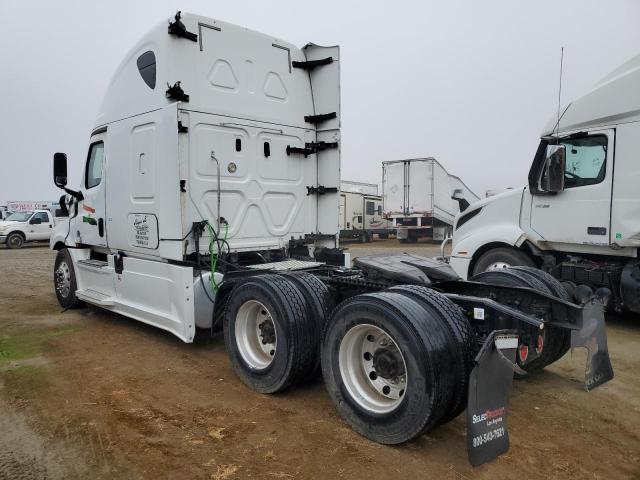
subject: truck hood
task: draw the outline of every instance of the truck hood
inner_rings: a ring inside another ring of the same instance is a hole
[[[2,220],[4,221],[0,221],[0,227],[2,227],[14,225],[21,225],[26,223],[27,222],[10,221],[6,221]]]
[[[485,198],[472,204],[463,212],[456,215],[454,226],[454,243],[468,236],[478,232],[478,228],[482,225],[508,224],[517,226],[519,229],[520,221],[520,206],[522,202],[522,195],[526,187],[515,188],[491,197]]]
[[[521,187],[519,188],[511,189],[496,195],[482,199],[473,203],[463,212],[456,215],[456,219],[461,216],[479,208],[482,208],[489,205],[505,204],[515,202],[519,204],[521,200],[522,194],[526,187]]]

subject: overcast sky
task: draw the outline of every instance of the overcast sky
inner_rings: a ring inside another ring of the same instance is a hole
[[[606,1],[573,0],[501,1],[298,1],[169,1],[165,0],[53,1],[3,0],[0,36],[0,100],[2,114],[0,129],[0,205],[9,200],[54,200],[61,194],[52,184],[52,153],[59,150],[69,154],[70,187],[78,186],[88,138],[106,86],[122,57],[142,34],[159,21],[173,17],[177,8],[245,26],[302,46],[308,42],[341,46],[342,98],[342,179],[381,183],[380,161],[433,155],[481,196],[486,189],[524,185],[540,132],[557,107],[560,46],[565,46],[563,104],[587,92],[591,86],[615,67],[640,51],[640,2],[632,0]]]

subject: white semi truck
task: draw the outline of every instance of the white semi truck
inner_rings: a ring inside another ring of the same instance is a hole
[[[460,204],[453,195],[470,204],[480,199],[465,185],[460,178],[449,174],[443,166],[433,157],[413,159],[388,161],[382,162],[383,176],[383,213],[397,233],[400,243],[415,243],[420,237],[426,237],[432,240],[443,240],[451,234],[455,216],[460,210]]]
[[[185,342],[192,342],[197,329],[223,330],[226,348],[235,372],[250,389],[273,394],[322,372],[327,390],[341,417],[364,437],[386,444],[399,444],[454,418],[466,409],[469,459],[476,466],[508,450],[507,399],[514,372],[539,370],[559,357],[570,344],[590,350],[585,382],[592,389],[613,377],[606,344],[602,305],[594,300],[583,306],[568,303],[546,274],[504,270],[510,285],[461,281],[448,265],[426,258],[401,254],[356,259],[356,267],[345,267],[338,245],[340,142],[339,48],[309,44],[301,49],[281,40],[209,18],[178,12],[175,18],[148,31],[123,60],[109,86],[88,143],[88,153],[79,190],[67,188],[67,155],[54,154],[53,182],[72,196],[69,219],[57,227],[50,246],[57,251],[53,282],[59,303],[69,309],[88,303],[167,330]]]
[[[381,238],[387,238],[391,232],[389,221],[383,217],[382,208],[382,198],[378,193],[378,185],[351,181],[341,180],[339,215],[340,238],[344,240],[349,239],[356,239],[362,242],[370,242],[376,234]]]
[[[638,255],[640,244],[640,164],[637,159],[640,145],[640,56],[636,56],[609,74],[588,93],[567,106],[560,117],[554,116],[544,130],[529,173],[527,186],[485,199],[458,215],[456,221],[450,263],[463,279],[487,270],[516,265],[541,268],[560,280],[575,300],[581,301],[595,294],[604,299],[609,307],[616,310],[625,309],[640,313],[640,262]]]

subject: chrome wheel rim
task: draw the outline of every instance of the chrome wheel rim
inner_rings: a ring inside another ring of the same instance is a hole
[[[396,342],[387,332],[376,326],[368,324],[361,324],[353,327],[347,331],[340,344],[338,358],[340,373],[346,388],[353,400],[368,412],[380,414],[388,413],[396,409],[402,402],[406,394],[407,380],[406,362]]]
[[[243,360],[252,368],[256,370],[262,370],[268,367],[272,362],[276,352],[277,341],[277,337],[274,320],[271,314],[264,304],[256,300],[249,300],[241,305],[236,315],[235,328],[236,343],[240,354]]]
[[[491,264],[490,264],[486,270],[484,271],[491,271],[498,270],[511,267],[511,265],[505,262],[495,262]]]
[[[71,274],[69,266],[66,261],[62,261],[59,265],[55,273],[55,287],[58,292],[63,298],[67,298],[70,292],[71,286]]]

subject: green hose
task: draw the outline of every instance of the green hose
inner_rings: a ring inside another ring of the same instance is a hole
[[[207,221],[207,226],[209,230],[210,238],[209,248],[210,258],[210,266],[211,270],[210,283],[212,289],[214,293],[217,293],[219,287],[215,280],[214,275],[217,266],[218,256],[219,252],[218,251],[217,242],[213,239],[217,238],[213,229]],[[225,231],[223,241],[226,242],[228,233],[228,225],[225,221]]]

